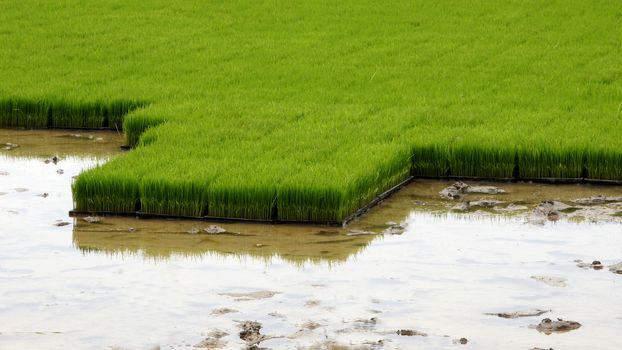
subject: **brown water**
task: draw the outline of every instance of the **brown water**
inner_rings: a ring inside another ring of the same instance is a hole
[[[454,349],[529,349],[533,347],[563,349],[621,349],[622,311],[622,275],[607,270],[580,269],[574,260],[599,260],[606,266],[622,261],[622,229],[619,203],[596,206],[577,206],[571,200],[598,194],[622,196],[622,188],[572,185],[495,184],[509,193],[501,195],[468,195],[466,200],[495,199],[505,202],[493,208],[472,208],[466,213],[451,211],[457,201],[441,200],[437,192],[452,183],[418,180],[346,228],[280,225],[220,224],[229,234],[219,235],[196,233],[212,224],[198,221],[172,221],[105,218],[97,225],[66,216],[71,207],[70,179],[82,170],[120,154],[121,136],[114,133],[39,132],[0,130],[0,144],[11,143],[21,147],[0,151],[0,349],[191,349],[207,338],[224,349],[246,348],[239,336],[239,321],[260,321],[262,334],[280,337],[264,341],[259,346],[274,349]],[[583,327],[566,333],[547,335],[529,327],[546,317],[577,321]],[[533,208],[545,198],[572,205],[554,222],[532,214]],[[405,222],[409,225],[402,235],[352,235],[352,229],[382,232],[388,221]],[[534,309],[553,310],[541,316],[507,319],[484,314]],[[538,281],[531,276],[563,278],[557,287]],[[428,336],[398,336],[400,329],[416,330]],[[510,203],[527,207],[512,213],[502,210]],[[214,330],[230,333],[215,342]],[[469,339],[466,345],[453,343],[461,337]]]

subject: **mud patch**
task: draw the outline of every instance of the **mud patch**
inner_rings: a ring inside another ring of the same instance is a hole
[[[391,221],[390,221],[386,223],[388,227],[382,231],[382,234],[389,235],[400,235],[404,233],[408,225],[406,222],[398,223]]]
[[[301,328],[309,330],[314,330],[322,326],[322,325],[316,322],[309,320],[307,321],[301,325]]]
[[[401,329],[396,332],[396,334],[402,336],[418,336],[427,337],[428,335],[427,333],[419,331],[412,329]]]
[[[370,235],[378,235],[379,233],[373,231],[361,230],[356,229],[352,229],[348,231],[347,236],[351,236]]]
[[[268,315],[275,318],[279,318],[283,320],[285,320],[287,319],[285,315],[282,314],[277,311],[273,311],[273,312],[268,313]]]
[[[466,345],[468,343],[468,339],[464,337],[460,338],[453,339],[452,343],[455,344]]]
[[[376,317],[371,317],[373,318],[365,319],[362,318],[349,321],[344,321],[344,323],[349,324],[351,324],[353,329],[367,331],[374,330],[379,322],[379,319]],[[342,332],[346,332],[349,330],[342,330]]]
[[[280,294],[280,292],[268,291],[255,291],[257,292],[239,293],[219,293],[219,295],[233,297],[235,301],[246,301],[264,299],[270,298],[277,294]]]
[[[472,186],[463,182],[457,182],[445,188],[438,193],[442,198],[449,199],[453,200],[462,198],[463,194],[486,194],[493,195],[506,193],[506,191],[497,187],[493,186]]]
[[[532,310],[525,310],[509,312],[491,313],[485,313],[485,315],[498,316],[498,317],[512,319],[524,317],[530,317],[539,316],[543,314],[552,311],[550,310],[530,309]]]
[[[60,160],[61,159],[57,156],[52,156],[54,157],[44,160],[44,163],[47,164],[52,163],[56,165]]]
[[[91,224],[98,224],[103,222],[103,218],[102,217],[94,216],[89,216],[82,218],[83,221],[88,223]]]
[[[208,234],[221,234],[229,231],[226,230],[226,229],[220,226],[216,225],[211,225],[207,228],[203,230]]]
[[[538,275],[529,277],[539,282],[541,282],[553,287],[566,287],[567,285],[567,280],[566,278],[551,276]]]
[[[219,316],[231,313],[236,313],[239,311],[237,310],[228,308],[224,307],[226,308],[220,308],[212,310],[211,315]]]
[[[318,306],[322,303],[321,302],[320,300],[315,300],[309,300],[305,302],[305,307],[310,308]]]
[[[252,349],[261,342],[267,340],[271,339],[284,338],[283,336],[274,336],[264,335],[260,333],[262,326],[259,322],[253,321],[245,321],[239,322],[238,327],[241,329],[239,333],[239,338],[246,342],[247,349]]]
[[[600,270],[604,268],[604,266],[600,261],[596,260],[595,260],[590,263],[584,262],[582,260],[578,259],[573,262],[576,262],[576,266],[586,270],[589,269]]]
[[[561,213],[571,207],[559,201],[546,200],[541,202],[532,212],[533,216],[537,219],[545,219],[551,221],[555,221],[559,220],[562,214]]]
[[[618,197],[610,197],[603,195],[596,195],[586,198],[581,198],[573,200],[574,203],[585,205],[602,204],[612,203],[617,202],[622,202],[622,196]]]
[[[206,338],[197,344],[193,346],[197,348],[214,349],[221,349],[226,347],[226,343],[220,339],[229,335],[229,333],[219,330],[214,330],[209,332],[207,338]]]
[[[617,274],[622,274],[622,262],[621,262],[608,266],[609,270],[610,271]]]
[[[552,320],[549,318],[545,318],[539,324],[535,326],[530,326],[533,328],[544,334],[549,335],[553,333],[563,333],[575,330],[581,327],[580,323],[573,321],[566,321],[558,318],[557,320]]]
[[[96,138],[92,135],[85,135],[73,133],[68,133],[70,134],[64,134],[56,136],[56,137],[61,138],[73,139],[86,140],[93,140]]]

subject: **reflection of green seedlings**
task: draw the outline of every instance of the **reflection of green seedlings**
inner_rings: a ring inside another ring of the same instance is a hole
[[[5,98],[0,100],[0,126],[5,127],[38,128],[52,127],[57,128],[69,127],[74,128],[107,128],[120,130],[122,127],[124,115],[142,105],[141,103],[129,101],[95,102],[74,102],[57,99],[39,99]]]
[[[295,232],[291,234],[263,232],[259,234],[233,234],[225,235],[193,234],[183,233],[138,231],[134,232],[119,232],[113,227],[82,225],[74,226],[73,240],[76,247],[85,253],[128,254],[133,255],[138,254],[148,258],[159,259],[167,259],[174,255],[196,257],[213,255],[226,256],[237,256],[241,258],[248,256],[268,260],[277,257],[294,264],[299,265],[309,262],[314,263],[331,263],[342,262],[362,251],[376,237],[368,235],[364,236],[344,237],[344,232],[336,236],[327,237],[307,232]]]
[[[77,210],[128,212],[139,208],[146,212],[190,216],[204,215],[264,219],[338,221],[409,175],[454,175],[500,177],[547,177],[611,179],[622,180],[622,122],[619,97],[622,92],[620,61],[618,3],[581,1],[500,3],[496,2],[398,1],[382,8],[374,1],[272,3],[240,1],[221,2],[105,1],[37,2],[26,0],[0,10],[3,82],[0,86],[0,126],[117,126],[122,116],[128,144],[137,146],[136,151],[84,173],[74,183],[74,199]]]

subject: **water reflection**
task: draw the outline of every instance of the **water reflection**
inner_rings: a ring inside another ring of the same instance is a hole
[[[348,230],[340,228],[285,225],[221,224],[228,232],[219,234],[209,234],[204,231],[211,223],[187,221],[144,220],[124,218],[105,218],[102,223],[90,224],[77,217],[74,222],[73,239],[75,247],[85,253],[103,253],[115,255],[137,255],[158,260],[167,259],[172,256],[199,257],[210,255],[232,256],[260,258],[268,261],[277,256],[283,260],[296,265],[308,263],[333,263],[342,262],[359,253],[377,236],[371,235],[348,235]]]
[[[116,153],[120,153],[120,147],[124,141],[123,135],[117,132],[105,131],[73,130],[61,130],[57,129],[47,130],[27,130],[5,129],[0,129],[0,156],[10,158],[28,158],[51,157],[55,155],[66,157],[81,157],[94,158],[109,157]]]

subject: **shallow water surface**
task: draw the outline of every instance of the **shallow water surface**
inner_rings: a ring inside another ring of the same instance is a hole
[[[597,259],[606,266],[622,261],[622,231],[619,202],[600,207],[574,205],[572,200],[599,194],[622,196],[620,187],[493,184],[509,192],[502,195],[469,195],[467,200],[494,199],[505,202],[493,208],[474,208],[461,213],[454,210],[458,201],[440,199],[438,192],[452,182],[416,181],[346,228],[282,225],[216,224],[228,230],[225,234],[207,234],[204,230],[214,223],[195,221],[140,220],[132,218],[104,218],[99,224],[67,217],[72,205],[70,186],[72,178],[82,170],[120,154],[121,137],[115,133],[85,133],[88,137],[62,136],[76,132],[55,131],[56,139],[46,132],[0,130],[0,144],[11,143],[20,147],[0,151],[0,349],[189,349],[203,347],[238,349],[248,347],[239,335],[242,321],[260,321],[262,334],[275,337],[258,344],[269,349],[530,349],[535,347],[561,349],[622,349],[619,333],[622,328],[622,275],[604,269],[579,268],[575,259],[590,262]],[[548,335],[531,327],[546,317],[577,321],[583,326],[576,330]],[[560,201],[574,207],[552,220],[533,215],[533,208],[544,199]],[[486,314],[532,309],[549,311],[540,316],[504,318]],[[376,234],[387,228],[387,220],[409,224],[403,234]],[[509,202],[526,208],[512,213],[503,210]],[[398,330],[416,330],[418,335],[398,335]]]

